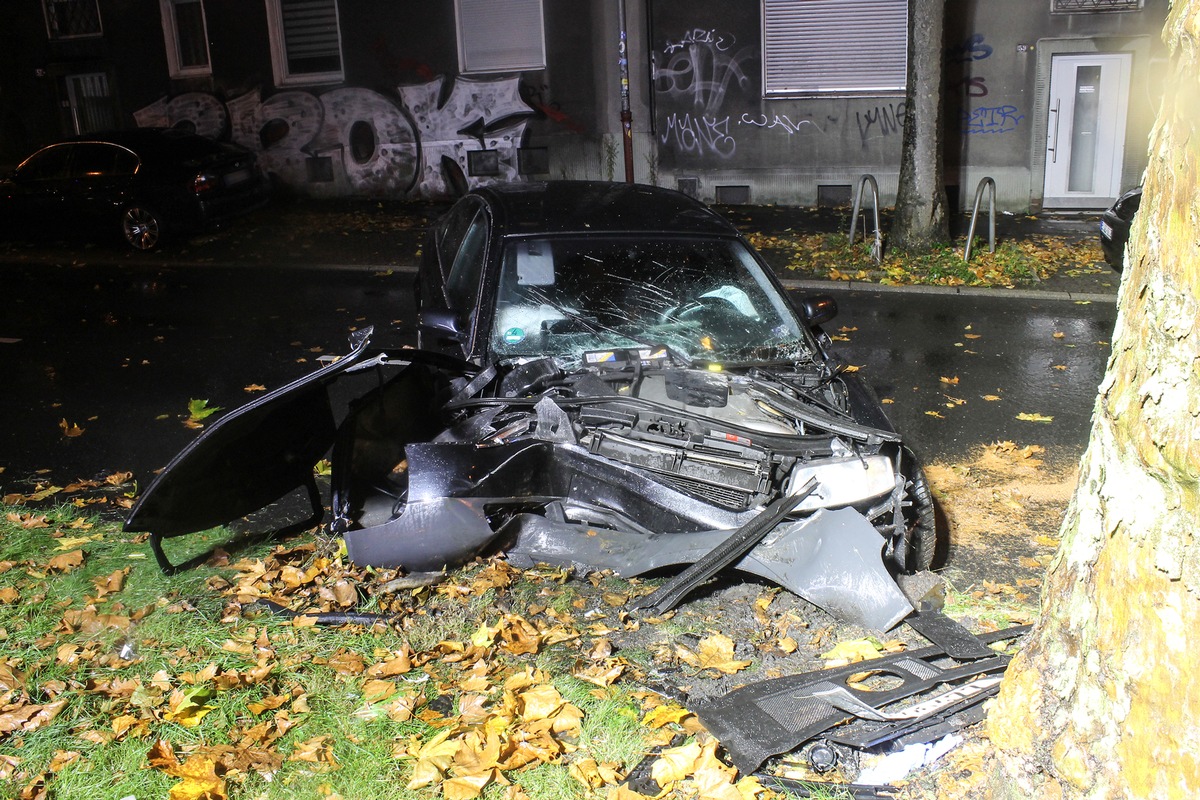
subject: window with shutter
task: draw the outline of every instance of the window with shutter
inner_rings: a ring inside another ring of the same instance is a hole
[[[768,96],[867,95],[903,93],[906,86],[907,36],[907,0],[763,0],[764,95]]]
[[[159,0],[170,76],[174,78],[209,75],[211,70],[205,14],[202,0]]]
[[[307,85],[341,82],[344,78],[337,0],[266,0],[275,80],[277,85]]]
[[[545,69],[546,64],[542,0],[455,0],[460,71],[465,74]]]

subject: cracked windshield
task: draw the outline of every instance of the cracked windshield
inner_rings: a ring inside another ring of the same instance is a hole
[[[498,289],[492,351],[500,357],[553,356],[596,363],[609,350],[636,347],[666,347],[683,360],[728,361],[807,360],[813,356],[803,326],[744,246],[735,241],[684,238],[653,241],[621,237],[522,239],[508,243]]]

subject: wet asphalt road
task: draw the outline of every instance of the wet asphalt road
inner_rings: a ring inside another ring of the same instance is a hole
[[[295,268],[147,267],[0,263],[4,299],[0,316],[0,493],[27,492],[36,480],[58,484],[131,470],[141,486],[197,433],[183,426],[190,398],[228,409],[253,399],[249,386],[277,387],[316,368],[321,353],[342,353],[350,330],[374,324],[376,344],[397,345],[413,342],[412,273]],[[1107,360],[1116,307],[1106,302],[1081,303],[1064,300],[833,289],[842,313],[827,328],[840,350],[877,389],[895,423],[926,461],[961,458],[977,445],[1002,440],[1043,445],[1049,458],[1077,460],[1086,441],[1093,399]],[[60,421],[83,428],[81,436],[63,436]],[[1053,418],[1049,423],[1018,420],[1021,413]]]

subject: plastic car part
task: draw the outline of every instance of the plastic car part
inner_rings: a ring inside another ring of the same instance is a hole
[[[739,559],[754,547],[816,488],[817,483],[814,477],[795,494],[780,498],[772,503],[750,522],[735,532],[677,576],[661,586],[653,593],[630,603],[631,608],[652,608],[660,614],[675,607],[688,593],[723,569]]]
[[[790,796],[802,798],[848,797],[854,800],[884,800],[900,797],[901,788],[887,785],[879,786],[867,786],[856,784],[842,784],[804,781],[769,775],[759,773],[755,775],[761,785],[769,789],[785,792]]]
[[[938,610],[918,604],[917,610],[905,620],[909,625],[952,657],[961,660],[971,660],[990,656],[992,651],[980,643],[977,638],[961,625]]]
[[[870,749],[890,745],[901,748],[909,744],[933,741],[973,723],[981,716],[971,712],[988,698],[997,695],[1001,679],[997,675],[990,675],[978,678],[941,694],[927,701],[906,708],[894,714],[866,714],[860,709],[846,709],[868,721],[840,728],[829,737],[831,741],[857,749]]]
[[[409,502],[402,515],[375,527],[347,531],[343,534],[349,558],[356,564],[389,567],[402,567],[408,571],[431,572],[462,564],[482,551],[496,536],[483,513],[483,504],[477,499],[439,498],[422,502]]]
[[[852,509],[820,510],[800,520],[785,522],[775,527],[768,536],[731,566],[737,570],[757,575],[781,586],[820,607],[841,620],[877,630],[889,630],[911,613],[912,607],[882,564],[880,535],[862,515]],[[519,513],[501,532],[514,543],[507,550],[508,560],[519,568],[541,563],[609,569],[626,578],[668,567],[693,564],[730,537],[730,530],[664,533],[641,533],[595,527],[582,536],[579,524],[560,522],[547,516]]]
[[[965,663],[950,659],[942,648],[934,646],[828,670],[824,670],[764,681],[746,686],[692,708],[705,726],[717,737],[735,765],[744,773],[753,772],[772,756],[792,751],[810,739],[854,718],[864,708],[878,709],[896,701],[926,692],[939,685],[1003,672],[1010,659],[1008,655],[997,654]],[[849,685],[850,677],[869,669],[900,679],[900,686],[882,691],[863,691]],[[984,645],[1017,637],[1030,629],[1028,625],[982,635],[978,639]],[[845,710],[847,696],[853,703],[853,712]]]

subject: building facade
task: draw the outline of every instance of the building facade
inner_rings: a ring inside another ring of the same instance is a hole
[[[68,135],[115,127],[178,126],[252,147],[283,190],[311,196],[444,197],[481,183],[556,178],[624,179],[627,159],[637,180],[680,188],[707,201],[821,206],[846,203],[866,174],[875,177],[884,204],[893,203],[902,151],[908,0],[361,0],[9,0],[0,32],[0,165],[11,165],[38,145]],[[1159,38],[1168,0],[952,0],[946,7],[943,66],[945,177],[953,204],[968,205],[983,177],[995,180],[999,207],[1015,211],[1101,208],[1140,179],[1158,95],[1156,74],[1165,59]]]

